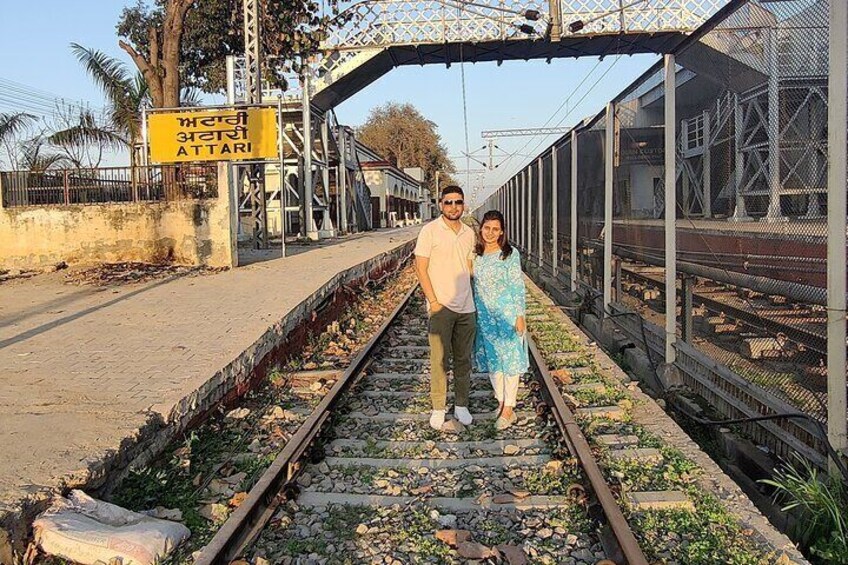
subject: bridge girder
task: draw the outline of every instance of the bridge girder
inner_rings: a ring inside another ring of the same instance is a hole
[[[324,109],[336,106],[396,66],[491,61],[545,59],[654,52],[665,53],[724,5],[727,0],[645,0],[640,2],[600,0],[484,0],[466,4],[458,0],[364,0],[353,5],[342,13],[321,48],[323,55],[315,84],[315,104]],[[572,31],[550,34],[560,25],[579,23]],[[523,17],[529,11],[539,13],[538,21],[527,22]],[[558,17],[551,18],[551,6],[559,12]],[[522,32],[521,23],[526,31],[532,27],[533,35]]]

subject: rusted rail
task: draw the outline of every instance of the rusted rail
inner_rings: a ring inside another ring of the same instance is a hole
[[[538,372],[537,378],[541,386],[542,395],[548,400],[550,408],[559,428],[572,452],[584,470],[598,502],[601,506],[618,547],[615,547],[628,565],[649,565],[632,531],[606,482],[588,443],[557,387],[540,352],[531,337],[528,334],[528,343],[532,360]]]
[[[774,317],[762,313],[747,311],[719,299],[710,297],[696,291],[692,295],[696,301],[704,304],[707,309],[716,312],[724,312],[730,317],[765,332],[783,333],[792,340],[821,355],[827,355],[826,335],[780,321],[773,308],[771,313]],[[657,286],[661,295],[665,294],[664,282],[647,275],[631,269],[622,268],[623,275],[641,282]],[[792,314],[792,310],[786,307],[786,315]]]
[[[413,286],[401,302],[357,355],[332,388],[288,442],[283,450],[250,491],[247,497],[205,547],[195,561],[195,565],[213,565],[229,563],[251,544],[269,521],[284,497],[281,491],[296,476],[300,458],[309,446],[345,392],[354,382],[368,363],[377,344],[391,324],[406,305],[417,287]]]

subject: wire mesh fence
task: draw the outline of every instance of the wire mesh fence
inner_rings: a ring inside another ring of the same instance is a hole
[[[566,273],[570,281],[572,267],[571,260],[571,207],[572,189],[571,182],[572,170],[571,166],[572,160],[572,148],[570,134],[555,144],[556,175],[555,175],[557,186],[554,196],[557,204],[557,212],[555,221],[557,229],[556,246],[556,254],[558,271]]]
[[[612,198],[613,238],[613,300],[627,308],[637,312],[647,322],[663,328],[665,312],[665,249],[664,234],[665,200],[664,85],[662,68],[658,66],[651,72],[647,73],[616,100],[614,107],[614,134]],[[640,343],[654,358],[659,353]]]
[[[542,197],[539,213],[541,217],[541,234],[542,232],[541,260],[543,265],[549,272],[553,272],[553,254],[555,250],[553,243],[553,213],[554,209],[553,196],[553,157],[550,150],[542,155],[541,160],[541,183]]]
[[[826,161],[827,3],[819,0],[800,0],[781,2],[750,1],[701,38],[676,54],[677,64],[692,74],[679,88],[675,112],[679,126],[677,144],[677,212],[678,270],[688,278],[685,292],[692,294],[693,310],[681,312],[681,325],[688,325],[694,345],[755,384],[819,419],[826,419],[826,314],[823,302],[826,279],[826,224],[821,212],[826,199]]]
[[[650,350],[661,362],[666,314],[676,317],[677,365],[692,378],[694,359],[717,380],[701,382],[699,390],[721,401],[728,417],[798,410],[823,423],[828,419],[828,353],[828,88],[829,4],[827,0],[751,0],[734,5],[673,51],[674,119],[666,124],[665,71],[661,61],[613,100],[613,121],[608,125],[605,111],[584,122],[532,160],[506,186],[513,196],[504,201],[513,218],[518,245],[534,259],[541,254],[545,271],[571,272],[572,223],[576,225],[576,279],[599,315],[607,276],[615,307],[636,310],[651,328]],[[811,436],[809,425],[775,423],[812,448],[822,450],[822,443]],[[666,187],[666,132],[674,127],[674,186]],[[666,269],[672,260],[677,277],[675,304],[666,305]],[[673,234],[677,253],[666,258],[666,236]],[[610,237],[614,256],[608,265],[604,259],[604,242]],[[611,188],[611,223],[605,219],[605,197]],[[607,158],[612,160],[611,184],[606,182]],[[607,147],[607,127],[612,131],[613,146]],[[569,281],[560,274],[559,283],[567,290]],[[674,194],[674,210],[665,206]],[[777,428],[762,424],[761,429],[773,432]],[[835,415],[844,424],[846,414]]]
[[[601,289],[603,281],[603,267],[602,263],[603,253],[601,237],[604,217],[604,163],[605,117],[601,117],[587,129],[579,131],[577,137],[577,263],[578,282],[593,289]]]

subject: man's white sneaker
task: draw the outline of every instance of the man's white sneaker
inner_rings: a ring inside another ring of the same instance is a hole
[[[456,417],[459,422],[466,426],[470,425],[473,420],[472,416],[466,407],[459,406],[455,406],[454,412]]]
[[[430,421],[430,427],[440,431],[445,421],[445,410],[433,410],[431,414]]]

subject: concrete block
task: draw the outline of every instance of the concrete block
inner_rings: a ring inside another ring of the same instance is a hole
[[[639,441],[638,437],[634,435],[608,434],[602,434],[595,437],[595,441],[601,445],[613,449],[621,449],[638,445]]]
[[[667,390],[674,387],[683,385],[683,381],[678,369],[675,365],[664,363],[657,368],[657,376],[661,385],[664,390]]]
[[[633,373],[634,373],[642,380],[646,379],[653,374],[653,372],[649,358],[645,352],[638,348],[632,348],[624,349],[623,356],[625,362]]]
[[[627,448],[625,449],[611,451],[609,455],[613,460],[633,460],[645,463],[657,463],[663,461],[663,456],[659,449],[653,448]]]
[[[601,322],[598,317],[592,314],[587,314],[583,319],[583,327],[594,337],[597,341],[601,335]]]
[[[606,391],[606,385],[601,382],[595,382],[591,383],[583,383],[579,384],[567,385],[565,388],[566,391],[571,393],[585,391],[590,391],[598,393],[602,393]]]
[[[695,510],[694,505],[685,493],[678,491],[647,491],[641,492],[629,493],[627,496],[628,502],[635,511],[640,512],[655,510],[670,510],[674,509],[691,511]]]
[[[646,353],[638,348],[629,348],[624,351],[624,358],[630,369],[640,383],[644,385],[647,389],[655,395],[660,395],[664,390],[662,384],[653,369]]]
[[[596,418],[605,418],[616,421],[620,421],[624,419],[626,415],[625,411],[620,406],[602,406],[600,407],[578,408],[576,411],[576,415],[583,417]]]

